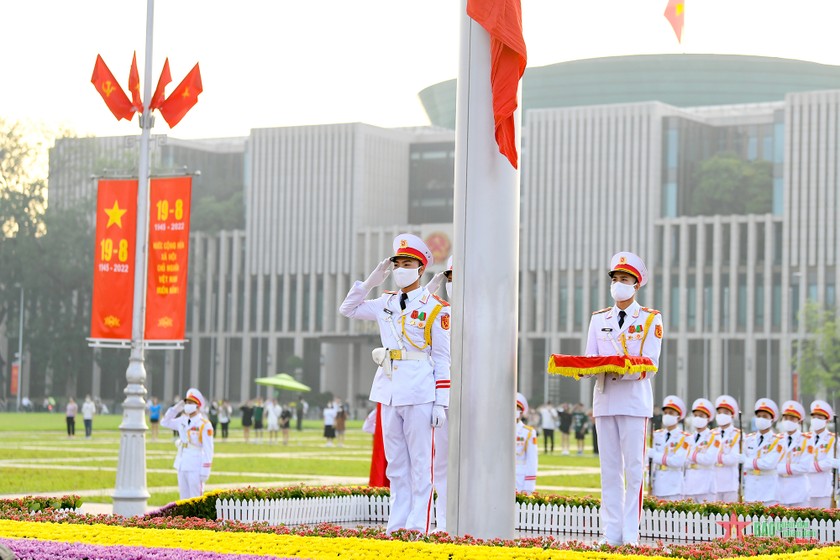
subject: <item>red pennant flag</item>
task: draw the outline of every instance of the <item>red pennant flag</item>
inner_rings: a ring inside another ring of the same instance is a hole
[[[132,105],[135,111],[142,114],[143,109],[140,91],[139,73],[138,71],[136,59],[136,53],[135,51],[133,58],[130,71],[129,82],[129,88],[132,98]]]
[[[671,25],[680,43],[681,43],[681,36],[684,24],[684,14],[685,0],[669,0],[665,10],[664,15]]]
[[[150,103],[150,110],[159,109],[165,101],[165,88],[172,80],[169,65],[168,58],[166,58],[160,77]]]
[[[116,80],[100,55],[97,55],[97,57],[91,81],[102,97],[108,107],[117,119],[122,119],[131,120],[133,114],[133,110],[131,102]]]
[[[491,35],[491,82],[496,139],[500,153],[506,156],[514,168],[518,168],[518,161],[513,114],[517,107],[517,93],[519,81],[524,73],[527,62],[527,54],[522,29],[521,0],[467,0],[467,14],[484,28]]]
[[[170,128],[174,128],[191,108],[197,103],[199,94],[203,91],[202,86],[198,62],[194,67],[163,103],[160,108],[160,111]]]

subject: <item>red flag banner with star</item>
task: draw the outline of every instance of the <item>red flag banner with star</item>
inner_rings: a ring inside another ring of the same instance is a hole
[[[91,82],[96,88],[111,111],[118,120],[122,119],[131,120],[133,113],[132,103],[116,80],[100,55],[97,55],[96,61],[91,80]]]
[[[467,0],[467,14],[484,28],[491,35],[491,71],[490,82],[492,91],[496,141],[502,154],[506,156],[514,168],[518,168],[518,156],[516,147],[515,126],[513,115],[518,105],[517,96],[519,82],[525,70],[527,62],[527,52],[522,30],[521,0]]]
[[[684,24],[684,20],[685,0],[669,0],[665,10],[664,15],[673,28],[679,42],[681,43],[681,36]]]
[[[187,284],[190,221],[191,177],[153,178],[150,183],[150,203],[146,305],[145,340],[183,340],[185,335]]]
[[[136,58],[136,53],[135,51],[133,58],[130,71],[129,82],[129,88],[131,95],[133,109],[138,113],[142,113],[143,107],[140,91],[140,86],[139,75]]]
[[[197,63],[184,79],[165,100],[159,109],[164,119],[170,128],[174,128],[192,107],[197,103],[199,94],[203,91],[202,86],[199,65]]]
[[[160,77],[150,103],[150,110],[159,109],[165,100],[165,88],[172,80],[170,71],[168,58],[166,58],[164,64]]]
[[[131,340],[134,284],[138,180],[101,179],[98,184],[92,307],[90,337],[94,339]]]

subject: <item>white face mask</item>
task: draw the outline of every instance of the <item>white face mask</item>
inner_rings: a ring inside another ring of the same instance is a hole
[[[699,429],[704,429],[708,424],[709,420],[706,418],[695,416],[692,421],[694,428]]]
[[[811,421],[811,429],[815,431],[819,431],[825,428],[827,424],[827,420],[819,417],[813,417]]]
[[[761,431],[769,429],[772,425],[772,420],[765,418],[755,418],[755,422],[757,429]]]
[[[630,285],[619,282],[612,282],[610,289],[611,295],[616,302],[622,302],[631,299],[635,293],[634,285]]]
[[[451,300],[452,294],[452,283],[448,281],[445,285],[445,289],[447,294],[447,299]]]
[[[663,426],[667,427],[671,427],[675,426],[678,422],[678,417],[673,415],[667,414],[663,414],[662,421]]]
[[[522,410],[517,407],[515,410],[515,420],[518,421],[520,420],[522,414]]]
[[[792,432],[796,431],[799,427],[799,423],[794,421],[788,420],[782,420],[780,428],[785,432]]]
[[[188,415],[192,415],[197,409],[197,405],[194,403],[188,403],[184,405],[184,412]]]
[[[724,413],[720,413],[715,416],[715,421],[718,426],[728,426],[732,421],[732,416]]]
[[[400,288],[404,288],[412,284],[420,278],[419,268],[395,268],[392,273],[396,285]]]

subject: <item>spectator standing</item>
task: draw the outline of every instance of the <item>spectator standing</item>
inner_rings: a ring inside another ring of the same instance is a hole
[[[87,395],[85,401],[82,406],[82,412],[85,429],[85,437],[88,439],[92,437],[92,422],[96,407],[90,395]]]
[[[292,415],[291,407],[283,406],[280,415],[280,429],[281,429],[283,445],[288,445],[289,441],[289,434],[290,426]]]
[[[269,442],[273,444],[277,442],[277,438],[279,429],[279,422],[281,411],[282,411],[280,405],[275,401],[270,399],[265,404],[266,423],[269,436]]]
[[[585,411],[582,403],[577,403],[571,415],[571,426],[574,431],[577,445],[577,455],[583,455],[584,444],[584,440],[589,428],[589,418]]]
[[[569,403],[565,403],[558,409],[558,418],[559,428],[561,435],[561,447],[563,455],[570,455],[570,432],[572,421],[572,405]]]
[[[68,403],[66,407],[66,422],[68,438],[72,438],[75,434],[75,418],[78,411],[78,407],[73,398],[70,398]]]
[[[302,427],[303,419],[308,409],[308,405],[301,394],[297,402],[296,409],[296,427],[297,431],[302,431]]]
[[[156,397],[152,397],[151,403],[148,406],[149,418],[152,440],[157,441],[159,430],[159,424],[162,411],[162,406]]]
[[[254,418],[255,443],[262,443],[262,438],[264,426],[264,411],[265,411],[262,400],[258,398],[254,405],[254,413],[253,420]]]
[[[229,434],[229,426],[232,414],[232,408],[230,404],[227,400],[223,400],[219,409],[219,422],[221,426],[221,435],[222,439],[227,439]]]
[[[344,447],[344,438],[346,426],[347,412],[345,408],[341,405],[341,401],[337,399],[335,403],[336,412],[335,427],[337,446],[340,447]]]
[[[252,401],[247,401],[239,407],[242,414],[242,424],[244,441],[248,444],[250,431],[253,422],[254,407]]]
[[[213,432],[215,433],[217,429],[217,425],[219,422],[219,408],[218,401],[215,400],[210,403],[208,413],[208,418],[212,426]]]
[[[540,409],[541,423],[541,429],[543,434],[545,454],[549,454],[549,440],[551,444],[550,450],[553,454],[555,441],[554,438],[554,432],[557,426],[558,420],[557,410],[553,407],[551,401],[547,401]]]
[[[598,438],[597,433],[597,429],[596,425],[594,421],[594,411],[591,409],[589,409],[588,414],[589,420],[589,424],[592,430],[592,438],[593,452],[595,456],[599,455]]]
[[[332,406],[332,402],[325,407],[323,412],[324,428],[324,436],[326,440],[325,447],[332,447],[336,435],[335,428],[335,423],[338,410]]]

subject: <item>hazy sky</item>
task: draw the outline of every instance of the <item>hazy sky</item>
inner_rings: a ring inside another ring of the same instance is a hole
[[[173,77],[168,94],[198,60],[201,66],[204,89],[198,104],[170,134],[183,138],[247,135],[250,128],[360,121],[382,126],[403,126],[429,124],[416,93],[425,87],[457,76],[460,0],[156,0],[152,88],[168,55]],[[716,53],[766,55],[840,65],[840,0],[688,0],[682,46],[662,14],[668,0],[523,0],[524,29],[531,67],[574,59],[647,53]],[[0,51],[3,65],[0,80],[0,117],[51,127],[67,126],[79,134],[118,135],[139,133],[137,123],[116,122],[89,81],[97,52],[101,54],[125,90],[133,51],[137,51],[142,82],[144,68],[146,0],[0,0]],[[170,133],[164,121],[159,117],[153,132]]]

